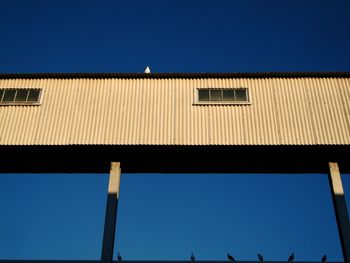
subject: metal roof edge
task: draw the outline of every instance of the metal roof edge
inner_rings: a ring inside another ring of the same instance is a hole
[[[226,73],[151,73],[147,74],[143,73],[0,73],[0,79],[74,79],[78,78],[99,79],[113,78],[130,79],[161,79],[182,78],[186,79],[201,78],[350,78],[350,72],[249,72],[241,72],[243,73],[235,72],[228,72]]]

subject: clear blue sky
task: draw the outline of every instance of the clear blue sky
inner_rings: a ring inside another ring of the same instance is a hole
[[[350,71],[350,16],[350,4],[348,0],[336,0],[332,1],[320,0],[218,0],[134,1],[120,1],[62,0],[58,1],[34,0],[1,0],[0,17],[0,72],[142,72],[147,64],[155,72],[240,72],[263,71]]]
[[[273,174],[240,175],[211,174],[124,174],[122,178],[118,214],[116,246],[125,259],[188,259],[192,250],[198,259],[206,260],[215,259],[225,260],[227,251],[231,253],[239,260],[256,260],[256,253],[262,253],[268,260],[286,260],[289,254],[294,251],[298,260],[319,260],[323,253],[327,254],[330,260],[341,260],[342,256],[327,177],[323,174],[293,175]],[[0,174],[0,258],[53,259],[96,259],[100,257],[106,199],[107,176],[99,174]],[[349,195],[350,189],[350,175],[346,173],[343,177],[345,189]]]
[[[66,0],[54,1],[0,0],[0,73],[27,72],[142,72],[148,64],[153,72],[254,72],[277,71],[350,71],[350,1],[300,0],[228,0],[208,1],[204,0],[146,1],[88,1]],[[343,260],[326,175],[128,175],[122,177],[116,245],[125,259],[187,259],[192,250],[198,259],[224,259],[227,252],[242,260],[256,260],[256,253],[262,253],[266,259],[285,260],[294,250],[297,260],[318,260],[325,252],[331,260]],[[96,259],[100,256],[107,183],[107,175],[17,175],[0,174],[0,258]],[[350,192],[350,175],[343,176],[345,191]]]

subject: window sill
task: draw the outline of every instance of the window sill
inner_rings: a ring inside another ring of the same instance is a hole
[[[207,102],[202,101],[204,102],[195,102],[192,104],[197,106],[210,105],[228,105],[226,106],[233,105],[231,106],[240,105],[250,105],[253,103],[249,102],[225,102],[221,101],[215,102],[211,101]]]
[[[11,102],[5,103],[7,102],[2,102],[1,101],[0,106],[40,106],[41,104],[42,103],[35,102],[31,103],[27,102],[20,103],[22,102]]]

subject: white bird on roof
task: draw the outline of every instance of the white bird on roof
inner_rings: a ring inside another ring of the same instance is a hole
[[[148,73],[147,74],[151,73],[149,66],[147,66],[144,72],[144,73]]]

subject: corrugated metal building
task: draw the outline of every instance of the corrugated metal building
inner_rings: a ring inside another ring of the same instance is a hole
[[[0,74],[0,151],[9,161],[21,156],[31,167],[43,157],[52,156],[50,160],[62,161],[69,159],[84,163],[80,167],[93,166],[103,160],[107,162],[114,156],[123,160],[127,171],[190,169],[207,171],[230,170],[239,171],[248,167],[265,168],[279,167],[283,169],[301,167],[306,170],[316,165],[285,165],[302,159],[309,164],[334,159],[347,165],[346,156],[349,152],[350,136],[350,73],[150,73],[85,73],[48,74]],[[174,169],[174,162],[190,162],[197,165],[183,165]],[[26,159],[27,154],[39,156],[30,162]],[[217,165],[207,166],[209,160]],[[96,152],[100,158],[98,162],[95,157]],[[253,161],[260,164],[249,165]]]
[[[0,145],[348,145],[350,141],[350,74],[275,74],[264,74],[109,74],[104,75],[92,74],[2,75],[0,81],[0,89],[42,89],[40,104],[30,105],[0,104]],[[248,103],[198,103],[197,89],[235,89],[247,88],[249,96]]]

